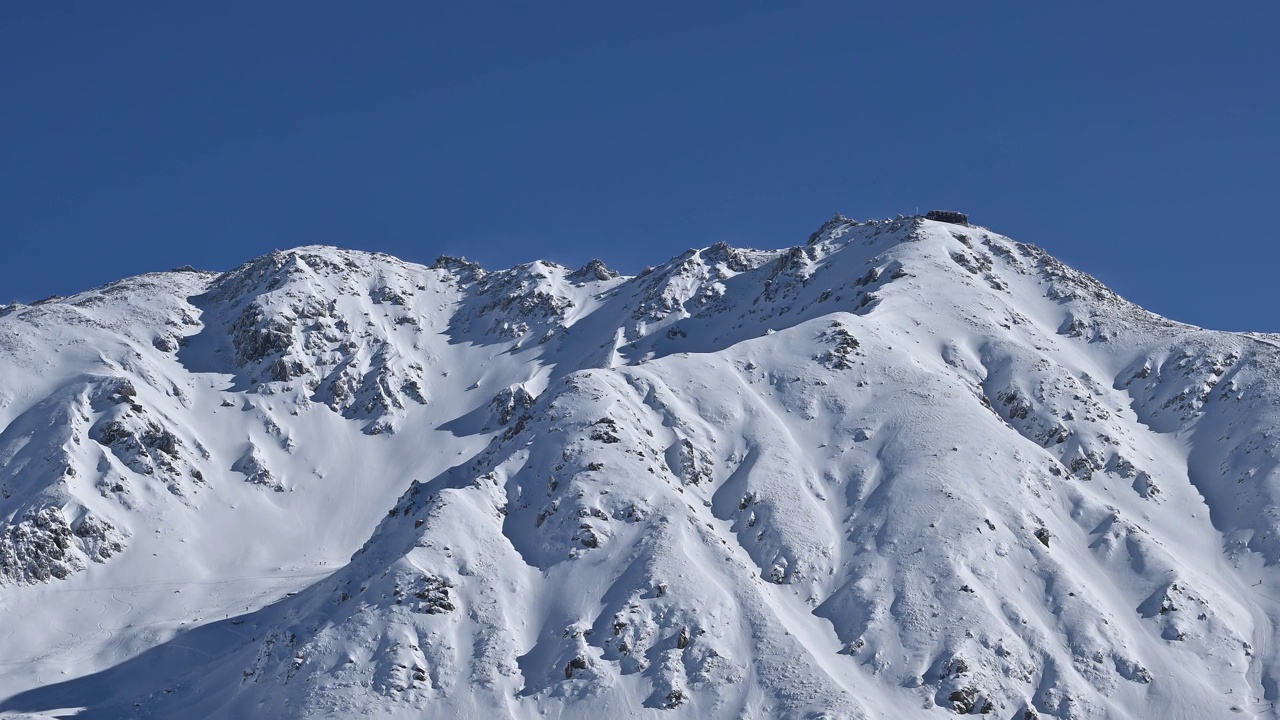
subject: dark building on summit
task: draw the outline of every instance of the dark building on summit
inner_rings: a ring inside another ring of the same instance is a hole
[[[939,210],[931,210],[925,215],[926,219],[954,224],[968,225],[968,220],[967,214],[958,212]]]

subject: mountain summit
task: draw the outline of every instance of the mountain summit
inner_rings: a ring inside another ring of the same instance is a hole
[[[0,309],[0,718],[81,711],[86,718],[537,718],[924,718],[971,714],[1000,718],[1274,718],[1280,678],[1275,631],[1280,603],[1280,336],[1207,331],[1154,316],[1036,248],[980,228],[917,217],[859,223],[837,215],[800,246],[768,252],[714,244],[627,278],[595,260],[578,270],[540,261],[497,272],[451,257],[424,268],[384,255],[313,246],[269,254],[224,274],[184,270],[143,275],[73,296]]]

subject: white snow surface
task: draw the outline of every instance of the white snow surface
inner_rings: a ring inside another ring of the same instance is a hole
[[[72,296],[0,311],[0,717],[161,718],[924,718],[971,714],[1002,718],[1274,718],[1280,679],[1280,336],[1206,331],[1152,315],[1033,247],[980,228],[911,218],[857,223],[837,215],[801,246],[774,252],[711,246],[626,278],[595,262],[577,271],[541,261],[494,273],[451,257],[424,268],[383,255],[312,246],[272,253],[224,274],[182,270],[144,275]]]

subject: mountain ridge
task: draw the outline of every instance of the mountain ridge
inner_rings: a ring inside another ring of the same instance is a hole
[[[314,245],[262,256],[223,274],[181,271],[143,275],[55,301],[0,310],[0,445],[6,638],[37,651],[0,672],[0,714],[85,706],[87,717],[308,716],[595,716],[604,711],[659,717],[871,717],[970,713],[1009,717],[1266,717],[1277,690],[1273,631],[1279,545],[1280,350],[1268,337],[1201,330],[1148,313],[1039,249],[979,228],[911,218],[860,223],[836,216],[800,246],[768,252],[717,245],[687,252],[630,278],[594,262],[574,270],[540,260],[497,272],[451,257],[424,268],[386,256]],[[103,621],[78,619],[86,596]],[[175,599],[207,586],[217,598]],[[50,683],[55,668],[75,677]]]

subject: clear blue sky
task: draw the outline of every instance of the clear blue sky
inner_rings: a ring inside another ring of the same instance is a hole
[[[69,293],[127,275],[184,265],[221,270],[273,249],[315,242],[384,251],[416,262],[461,253],[494,269],[542,257],[574,265],[596,256],[629,273],[691,247],[715,242],[775,248],[798,243],[836,210],[861,219],[942,207],[968,211],[976,222],[1043,247],[1154,311],[1184,321],[1224,329],[1280,331],[1280,10],[1278,3],[1207,3],[485,2],[14,2],[0,9],[0,302]]]

